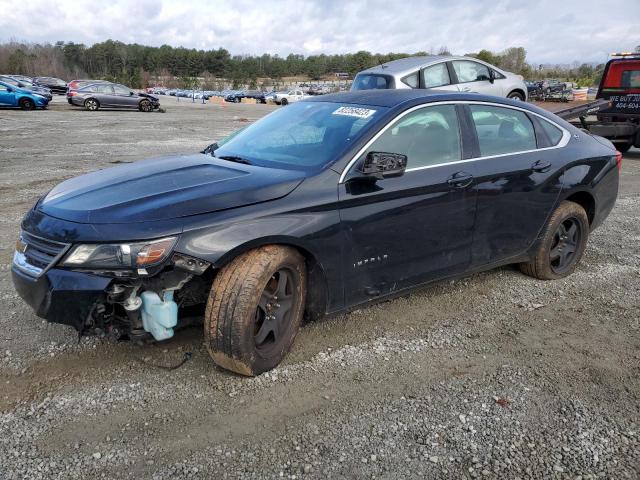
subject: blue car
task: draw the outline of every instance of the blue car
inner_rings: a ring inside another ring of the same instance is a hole
[[[20,88],[5,82],[0,82],[0,107],[17,107],[26,110],[32,110],[36,108],[46,108],[50,100],[44,96],[23,88]]]

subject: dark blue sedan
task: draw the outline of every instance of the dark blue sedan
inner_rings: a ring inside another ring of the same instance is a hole
[[[184,318],[203,317],[205,341],[215,363],[241,374],[255,375],[275,367],[289,350],[304,316],[312,318],[338,312],[403,293],[423,284],[514,263],[526,274],[545,281],[571,275],[583,255],[589,235],[610,214],[617,197],[621,156],[609,141],[580,130],[548,112],[520,102],[480,95],[416,90],[372,90],[315,97],[278,110],[198,154],[164,157],[99,171],[65,181],[43,196],[24,217],[12,268],[15,288],[42,318],[75,326],[81,334],[104,331],[117,338],[162,340],[171,337]]]

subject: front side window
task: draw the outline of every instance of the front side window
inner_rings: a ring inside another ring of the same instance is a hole
[[[422,108],[408,114],[398,120],[379,137],[365,152],[380,152],[402,154],[408,156],[407,168],[418,168],[461,160],[460,136],[456,111],[454,105],[438,105]]]
[[[451,83],[449,74],[448,69],[446,63],[441,63],[425,68],[422,73],[423,77],[424,88],[435,88],[441,86],[449,85]]]
[[[478,138],[481,156],[488,156],[527,151],[536,149],[536,139],[533,125],[526,114],[521,111],[507,108],[484,105],[469,105]]]
[[[460,60],[458,61],[453,61],[453,66],[459,83],[463,83],[479,81],[488,81],[490,78],[489,68],[482,64],[472,61]]]

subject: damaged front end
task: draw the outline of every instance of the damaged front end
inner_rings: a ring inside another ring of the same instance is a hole
[[[213,276],[211,265],[206,261],[172,251],[178,238],[170,237],[150,241],[118,244],[82,244],[70,245],[50,241],[22,231],[14,256],[12,275],[17,292],[35,311],[37,315],[51,322],[73,325],[81,335],[96,334],[118,339],[128,338],[135,341],[143,341],[148,339],[165,340],[173,336],[175,328],[191,324],[202,316]]]

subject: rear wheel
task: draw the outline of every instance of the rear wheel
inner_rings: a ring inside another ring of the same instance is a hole
[[[19,102],[19,107],[23,110],[31,110],[35,109],[35,104],[31,99],[27,98],[21,98]]]
[[[506,97],[513,100],[521,101],[524,101],[524,95],[521,93],[516,91],[513,91]]]
[[[153,109],[152,105],[150,101],[146,99],[144,99],[140,101],[139,106],[139,110],[143,112],[151,112]]]
[[[97,111],[100,107],[99,103],[96,99],[90,98],[86,100],[85,99],[84,105],[85,109],[91,111]]]
[[[281,105],[284,106],[285,106],[289,103],[287,99],[286,98],[282,98],[284,99],[281,99]]]
[[[520,264],[520,268],[523,273],[536,278],[546,280],[563,278],[573,273],[585,250],[589,233],[589,222],[585,210],[579,205],[570,201],[563,201],[553,213],[542,233],[542,238],[535,256],[532,261]]]
[[[236,258],[219,272],[214,280],[206,307],[204,329],[206,344],[212,358],[219,366],[243,375],[253,376],[272,369],[280,363],[290,348],[299,328],[303,314],[306,294],[306,269],[304,259],[295,249],[283,246],[269,245],[248,252]]]

